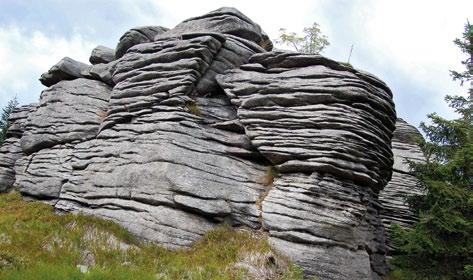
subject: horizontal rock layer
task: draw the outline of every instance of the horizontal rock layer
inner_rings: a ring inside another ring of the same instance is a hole
[[[380,213],[388,238],[391,232],[391,223],[396,223],[405,228],[409,228],[412,224],[418,220],[416,215],[411,211],[406,201],[407,196],[418,195],[424,193],[407,161],[408,160],[416,162],[424,162],[425,158],[419,146],[414,138],[422,137],[418,130],[401,119],[397,119],[396,128],[392,142],[392,149],[394,154],[393,177],[386,187],[379,193],[379,200],[382,204],[383,208]],[[387,239],[388,254],[392,254],[396,251],[395,247],[390,238]]]
[[[310,173],[315,171],[332,174],[379,190],[389,181],[393,162],[390,141],[395,124],[395,113],[390,91],[383,83],[372,76],[341,65],[320,56],[299,54],[273,53],[254,55],[249,61],[253,64],[241,66],[241,70],[232,70],[217,78],[234,105],[238,107],[238,115],[252,142],[264,156],[270,160],[282,172],[301,172]]]
[[[25,124],[28,116],[37,109],[37,104],[32,104],[30,105],[26,105],[15,109],[9,116],[9,128],[7,132],[7,137],[0,147],[0,193],[12,187],[15,180],[15,173],[14,168],[17,160],[24,156],[24,153],[19,142],[25,129]]]
[[[31,113],[25,123],[25,129],[21,141],[22,149],[28,154],[59,144],[75,141],[83,141],[95,137],[98,126],[105,116],[110,96],[111,87],[101,82],[85,79],[76,79],[72,81],[62,81],[43,91],[38,109]]]

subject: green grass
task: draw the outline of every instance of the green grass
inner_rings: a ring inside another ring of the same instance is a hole
[[[173,251],[167,250],[156,244],[141,244],[126,230],[110,221],[83,215],[64,214],[56,216],[52,207],[41,202],[24,202],[19,193],[0,194],[0,279],[118,279],[260,279],[266,277],[270,279],[303,279],[301,270],[292,264],[285,258],[276,254],[268,244],[264,233],[255,232],[248,230],[236,230],[227,226],[208,233],[190,249]],[[255,268],[265,276],[249,274],[248,266]],[[81,273],[76,265],[88,265],[89,273]]]
[[[186,105],[186,107],[190,112],[199,117],[202,117],[203,115],[203,113],[201,109],[195,104],[190,104]]]

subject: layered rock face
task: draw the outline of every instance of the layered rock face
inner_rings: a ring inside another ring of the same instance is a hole
[[[15,164],[24,154],[20,144],[20,140],[25,129],[25,123],[30,113],[34,112],[37,108],[37,104],[30,104],[16,109],[11,115],[10,113],[9,121],[10,125],[8,130],[7,137],[4,142],[0,147],[0,192],[3,192],[13,185],[15,181],[15,173],[14,168]]]
[[[115,51],[101,46],[93,50],[89,65],[65,58],[42,77],[41,82],[50,87],[42,93],[39,105],[27,106],[13,115],[10,137],[0,151],[0,186],[5,188],[13,184],[25,197],[50,203],[59,211],[81,212],[115,220],[143,240],[156,241],[170,248],[188,247],[206,232],[226,223],[267,231],[274,246],[304,268],[308,275],[318,275],[322,279],[379,279],[386,271],[384,229],[379,213],[383,210],[377,195],[391,178],[393,157],[390,145],[396,118],[391,92],[383,82],[371,75],[317,55],[270,51],[272,44],[258,25],[233,8],[222,8],[205,15],[187,20],[170,30],[162,27],[141,27],[130,30],[121,39]],[[279,176],[273,180],[267,176],[268,170],[277,170]]]
[[[410,210],[405,200],[406,196],[419,195],[423,193],[422,189],[418,184],[417,180],[407,161],[424,162],[425,160],[423,153],[415,140],[416,137],[423,137],[416,128],[410,125],[402,119],[398,119],[396,123],[396,127],[392,141],[392,148],[394,156],[393,174],[392,179],[379,194],[379,201],[383,204],[383,209],[379,212],[386,230],[386,235],[389,236],[391,229],[391,223],[396,223],[408,229],[417,219],[416,215]],[[387,246],[389,254],[394,253],[396,249],[389,238],[387,238]]]
[[[303,264],[309,274],[317,275],[324,279],[364,279],[375,278],[385,272],[384,253],[384,232],[378,212],[377,192],[390,180],[392,160],[390,140],[395,123],[395,114],[390,91],[382,82],[370,75],[339,64],[319,56],[311,55],[272,52],[253,56],[247,65],[242,65],[240,70],[229,71],[217,78],[234,105],[238,108],[238,116],[253,144],[280,172],[262,206],[263,228],[269,231],[271,242],[284,253]]]

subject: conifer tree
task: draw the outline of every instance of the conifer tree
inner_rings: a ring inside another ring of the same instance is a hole
[[[7,131],[9,126],[9,116],[18,105],[17,98],[15,97],[11,100],[10,100],[5,108],[3,108],[2,113],[0,119],[0,144],[1,146],[6,138]]]
[[[456,119],[450,120],[442,118],[435,113],[427,115],[432,124],[421,123],[421,128],[425,133],[427,140],[420,139],[419,143],[427,159],[425,163],[410,163],[426,194],[408,198],[409,205],[419,215],[420,219],[409,232],[395,225],[394,238],[402,254],[396,258],[396,263],[401,267],[415,272],[419,279],[473,279],[473,171],[472,164],[473,158],[472,99],[472,90],[470,86],[468,97],[456,96],[447,96],[446,100],[451,108],[460,116]],[[472,81],[473,68],[471,59],[473,51],[473,30],[471,25],[466,23],[463,38],[453,41],[469,56],[463,63],[466,67],[466,72],[452,72],[453,80],[458,80],[462,83]]]

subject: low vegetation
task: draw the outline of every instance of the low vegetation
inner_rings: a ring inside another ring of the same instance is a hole
[[[206,235],[190,249],[171,251],[153,243],[145,244],[138,242],[129,232],[110,221],[79,214],[55,215],[52,207],[41,202],[24,202],[20,193],[0,194],[0,279],[54,279],[208,279],[303,279],[301,270],[282,257],[275,253],[269,245],[263,233],[246,230],[236,230],[228,226],[216,230]]]

